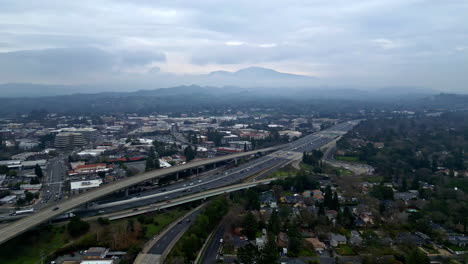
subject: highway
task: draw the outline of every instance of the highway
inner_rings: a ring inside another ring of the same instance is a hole
[[[151,171],[121,180],[59,202],[55,205],[47,207],[27,217],[9,224],[0,229],[0,244],[40,224],[69,211],[81,205],[86,204],[115,192],[143,182],[173,174],[190,169],[195,169],[199,167],[211,164],[273,151],[278,150],[282,151],[267,155],[248,163],[242,165],[210,181],[203,185],[198,185],[192,188],[190,188],[196,184],[192,182],[185,186],[186,193],[182,190],[157,196],[157,199],[164,200],[168,200],[194,192],[210,189],[225,185],[229,185],[242,179],[255,174],[279,164],[286,164],[286,160],[291,160],[296,159],[304,151],[309,151],[322,146],[333,140],[335,136],[329,136],[329,134],[336,133],[344,133],[354,126],[355,122],[345,122],[323,131],[310,135],[304,137],[290,143],[279,146],[247,152],[239,153],[217,157],[210,159],[192,162],[178,166]],[[173,188],[177,188],[180,186],[174,186]],[[192,189],[189,193],[188,189]]]
[[[106,199],[106,201],[97,203],[87,208],[80,208],[74,213],[83,217],[88,217],[100,214],[124,210],[153,203],[172,199],[186,195],[237,183],[254,175],[256,179],[260,179],[271,172],[284,166],[295,160],[301,160],[303,151],[308,151],[319,148],[328,143],[334,138],[329,136],[328,129],[319,133],[310,135],[288,144],[286,148],[250,161],[228,170],[217,172],[202,178],[189,179],[167,186],[161,187],[120,198]],[[345,123],[333,127],[333,131],[337,133],[342,133],[352,127],[352,125]]]
[[[143,182],[173,174],[178,172],[228,160],[249,156],[265,152],[274,151],[280,147],[269,148],[223,156],[210,159],[192,162],[178,166],[171,167],[148,172],[131,177],[109,184],[103,186],[94,190],[86,192],[44,208],[38,212],[6,225],[0,229],[0,244],[40,224],[67,212],[81,205],[86,204],[97,199],[115,192]]]

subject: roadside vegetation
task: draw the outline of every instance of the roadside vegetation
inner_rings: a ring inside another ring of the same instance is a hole
[[[41,259],[41,255],[45,262],[52,260],[57,256],[63,255],[97,246],[109,247],[113,250],[120,250],[127,251],[127,256],[119,263],[131,263],[147,240],[152,237],[173,221],[189,211],[185,207],[168,210],[163,213],[152,213],[119,220],[111,221],[105,218],[100,218],[96,221],[85,221],[77,217],[72,218],[67,224],[48,225],[43,227],[36,228],[8,241],[0,247],[0,263],[17,264],[37,264]]]

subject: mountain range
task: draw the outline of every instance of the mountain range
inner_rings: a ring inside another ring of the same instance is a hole
[[[34,97],[43,96],[66,95],[80,93],[121,92],[130,92],[138,90],[151,90],[160,88],[194,84],[202,86],[221,87],[259,87],[268,88],[291,87],[308,87],[316,85],[317,78],[309,76],[299,75],[279,72],[271,69],[256,67],[249,67],[235,72],[221,71],[215,71],[208,74],[179,76],[172,74],[158,72],[150,75],[142,75],[140,80],[130,83],[123,81],[119,83],[72,85],[51,84],[51,85],[28,83],[16,83],[0,84],[1,97]]]

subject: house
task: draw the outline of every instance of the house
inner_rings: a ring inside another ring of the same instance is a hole
[[[350,238],[349,240],[350,244],[357,245],[357,246],[361,245],[363,240],[359,233],[360,232],[354,231],[356,230],[352,230],[351,233]]]
[[[406,201],[418,198],[418,193],[406,192],[397,192],[395,193],[394,194],[394,199],[397,200],[401,200]]]
[[[271,206],[272,203],[276,203],[276,199],[273,196],[271,192],[265,192],[261,194],[259,198],[260,205],[263,207],[267,206]]]
[[[311,197],[312,191],[308,190],[304,191],[302,194],[303,198],[305,198],[306,199]]]
[[[338,245],[342,245],[347,243],[347,240],[345,236],[338,234],[331,233],[330,238],[330,245],[334,247],[337,247]]]
[[[448,237],[448,241],[452,244],[461,247],[466,247],[468,244],[468,236],[466,236],[462,234],[450,234]]]
[[[401,234],[400,232],[395,240],[396,243],[401,244],[410,244],[420,246],[426,244],[425,240],[419,236],[418,235],[406,232],[402,232]]]
[[[307,238],[304,240],[316,250],[314,251],[320,252],[324,251],[326,248],[325,244],[322,242],[317,238]]]
[[[318,190],[312,190],[312,199],[315,201],[322,201],[324,198],[322,191]]]
[[[108,251],[109,250],[103,247],[92,247],[87,250],[83,257],[84,260],[94,260],[103,259],[105,258]]]
[[[290,204],[294,204],[300,201],[299,196],[292,196],[291,195],[287,196],[281,197],[281,202]]]

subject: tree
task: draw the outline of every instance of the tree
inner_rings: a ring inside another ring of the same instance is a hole
[[[328,208],[331,208],[333,203],[333,195],[332,190],[330,185],[327,185],[326,190],[325,188],[324,199],[324,206]]]
[[[250,243],[238,249],[237,256],[240,263],[247,264],[253,264],[257,263],[257,259],[259,254],[258,248]]]
[[[106,172],[104,171],[98,171],[97,174],[100,178],[104,178],[106,174]]]
[[[259,210],[260,208],[259,196],[257,192],[251,189],[249,189],[246,191],[247,201],[246,206],[246,210]]]
[[[152,158],[148,157],[146,161],[145,167],[145,171],[149,171],[153,169],[154,167],[154,160]]]
[[[70,235],[74,237],[76,237],[85,233],[89,230],[89,223],[85,222],[86,221],[81,220],[81,218],[77,216],[73,216],[70,220],[70,221],[67,225],[67,229]]]
[[[331,202],[331,209],[335,210],[339,210],[340,204],[339,205],[339,200],[337,192],[335,192],[333,198]]]
[[[110,224],[110,220],[107,218],[99,217],[97,220],[98,223],[102,226],[108,225]]]
[[[268,231],[275,235],[276,235],[279,233],[280,229],[280,222],[278,214],[279,213],[275,210],[273,210],[270,217],[268,224]]]
[[[416,248],[414,249],[412,249],[405,257],[405,263],[408,264],[429,264],[430,262],[429,258],[423,253],[418,249]]]
[[[187,146],[184,151],[184,156],[186,157],[186,161],[188,162],[194,159],[195,159],[196,153],[192,148],[191,146]]]
[[[29,203],[34,199],[34,194],[28,191],[25,191],[25,198],[28,204]]]
[[[249,211],[246,215],[243,222],[243,228],[244,226],[243,233],[249,238],[247,239],[252,240],[256,238],[256,233],[258,230],[258,223],[256,220],[254,215]]]
[[[280,257],[278,252],[274,235],[270,233],[268,233],[267,237],[267,241],[265,247],[261,250],[260,255],[260,257],[258,261],[259,264],[266,264],[279,263],[279,257]]]
[[[288,256],[291,257],[297,257],[299,254],[300,250],[302,246],[302,236],[295,221],[292,221],[289,227],[287,232],[288,238]]]
[[[42,168],[37,164],[36,163],[34,170],[35,174],[38,178],[42,178],[44,176],[43,173]]]

